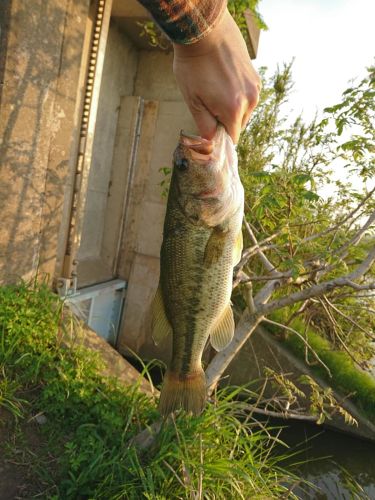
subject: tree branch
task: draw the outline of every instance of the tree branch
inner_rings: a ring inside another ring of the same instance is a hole
[[[217,353],[208,366],[206,370],[206,382],[209,396],[211,394],[228,366],[253,332],[262,320],[263,318],[256,315],[250,315],[247,310],[244,311],[236,328],[234,336],[231,342],[224,350]]]
[[[361,331],[369,338],[372,340],[375,340],[375,337],[374,337],[364,328],[357,322],[354,320],[349,316],[344,313],[338,308],[330,301],[329,301],[327,297],[323,297],[329,306],[341,316]]]
[[[263,321],[274,325],[282,328],[295,334],[300,338],[307,348],[311,351],[313,355],[316,359],[326,370],[330,378],[332,378],[332,374],[328,366],[325,364],[314,350],[307,341],[299,332],[294,329],[290,327],[277,322],[271,320],[267,318],[264,318]]]
[[[375,221],[375,212],[373,212],[369,217],[364,225],[358,230],[356,234],[339,249],[334,253],[336,253],[340,256],[342,257],[346,255],[346,251],[350,246],[354,246],[358,244],[361,240],[365,233],[371,226]]]
[[[340,228],[346,222],[352,218],[360,209],[372,196],[375,192],[375,188],[373,188],[359,204],[345,217],[336,224],[324,230],[319,233],[316,233],[302,240],[300,243],[306,243],[314,240],[318,238],[326,235]]]
[[[258,408],[252,405],[247,405],[249,411],[253,413],[283,419],[288,419],[301,420],[311,422],[315,422],[319,420],[319,416],[311,415],[306,415],[298,413],[286,411],[284,412],[278,412],[270,410]]]
[[[371,267],[375,260],[375,246],[368,254],[365,260],[351,273],[343,277],[336,278],[322,283],[316,284],[299,292],[294,293],[290,295],[266,304],[262,303],[258,298],[258,293],[254,299],[255,305],[259,314],[266,315],[276,310],[310,298],[320,296],[338,287],[350,287],[356,290],[375,290],[375,282],[372,282],[366,285],[360,285],[354,282],[354,280],[358,279],[364,275]]]
[[[249,224],[244,217],[244,223],[251,241],[254,244],[255,248],[259,248],[258,255],[264,266],[268,272],[273,273],[275,272],[275,267],[268,259],[259,247],[259,244]]]
[[[267,245],[267,243],[271,241],[279,235],[281,231],[270,236],[258,243],[258,242],[251,247],[244,250],[240,261],[236,266],[234,272],[237,272],[243,268],[251,257],[260,251],[261,251],[278,247],[275,245]],[[245,225],[248,224],[244,218]],[[251,242],[254,242],[253,238]]]

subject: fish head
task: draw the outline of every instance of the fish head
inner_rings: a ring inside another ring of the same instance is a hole
[[[213,140],[207,140],[198,136],[189,135],[181,132],[179,144],[174,153],[174,170],[173,174],[176,180],[177,193],[179,205],[188,219],[194,224],[213,227],[219,224],[234,213],[243,200],[243,190],[238,173],[237,154],[232,140],[223,126],[219,125]]]

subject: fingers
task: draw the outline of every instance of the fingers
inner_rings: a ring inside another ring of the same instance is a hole
[[[223,98],[221,105],[217,110],[216,117],[213,111],[207,108],[200,99],[196,98],[192,100],[187,99],[189,107],[195,121],[201,137],[210,140],[214,137],[217,127],[218,122],[222,123],[235,144],[237,144],[240,136],[241,131],[245,128],[258,101],[258,89],[247,98],[242,97],[231,101]]]
[[[244,130],[250,120],[252,114],[252,110],[248,109],[246,113],[243,116],[241,126],[241,130]]]
[[[228,133],[231,137],[234,143],[237,144],[241,133],[250,118],[253,108],[249,103],[247,99],[241,98],[234,102],[227,104],[226,108],[227,114],[222,117],[219,116],[219,120],[223,123]]]
[[[232,139],[234,144],[237,144],[238,142],[241,131],[241,121],[237,119],[226,123],[223,123],[228,133]]]
[[[217,120],[201,102],[190,103],[188,102],[190,110],[192,114],[200,134],[202,138],[209,140],[213,138],[216,132],[217,126]]]
[[[252,113],[257,105],[259,100],[260,85],[256,85],[247,95],[247,99],[243,101],[242,105],[237,113],[233,115],[232,124],[228,126],[228,132],[231,136],[235,144],[238,142],[241,131],[245,129],[246,126],[250,120]],[[230,132],[231,129],[234,132]]]

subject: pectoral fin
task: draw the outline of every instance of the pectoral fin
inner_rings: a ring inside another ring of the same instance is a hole
[[[152,303],[152,337],[155,345],[157,345],[172,332],[172,328],[167,318],[164,305],[160,284],[159,285]]]
[[[240,262],[242,254],[243,246],[243,238],[242,231],[241,229],[237,237],[234,245],[233,258],[233,266],[235,266]]]
[[[230,303],[228,305],[210,334],[210,342],[212,346],[216,351],[220,351],[224,349],[231,341],[233,337],[234,333],[235,325],[233,316],[233,312]]]
[[[225,244],[226,231],[219,228],[214,228],[208,240],[205,248],[204,259],[204,264],[209,266],[218,262],[223,253]]]

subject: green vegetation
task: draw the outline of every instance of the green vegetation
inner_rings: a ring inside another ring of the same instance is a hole
[[[240,173],[245,190],[245,214],[247,225],[244,231],[245,256],[237,272],[239,287],[235,292],[234,301],[239,309],[244,310],[249,294],[253,297],[254,313],[263,312],[266,316],[280,318],[279,322],[307,335],[307,339],[322,361],[332,368],[333,379],[329,381],[334,387],[353,394],[352,399],[373,419],[375,415],[374,398],[375,383],[369,370],[375,355],[375,300],[374,296],[375,282],[374,250],[375,202],[373,179],[375,175],[374,68],[368,68],[367,75],[343,92],[341,102],[326,109],[310,123],[305,123],[301,116],[294,117],[288,110],[288,99],[293,87],[292,68],[290,64],[276,70],[274,75],[268,76],[266,70],[262,70],[263,88],[260,102],[238,145]],[[287,343],[304,357],[304,344],[295,334],[287,332]],[[323,366],[314,368],[322,375],[327,374]],[[253,245],[260,241],[262,255]],[[257,304],[257,297],[262,297],[262,304]]]
[[[48,289],[46,285],[21,285],[0,287],[0,412],[10,412],[14,421],[14,432],[9,437],[7,456],[13,456],[23,446],[22,432],[33,418],[42,414],[48,420],[40,428],[44,436],[44,444],[32,475],[40,479],[37,493],[44,498],[60,499],[92,498],[101,499],[240,498],[279,498],[284,495],[295,498],[289,488],[299,480],[281,468],[282,457],[272,452],[277,439],[271,437],[272,430],[261,429],[255,425],[245,403],[235,400],[238,390],[229,390],[219,393],[215,404],[210,404],[202,416],[195,418],[180,415],[173,421],[166,424],[152,448],[141,454],[130,442],[131,438],[159,418],[154,401],[139,392],[138,387],[124,387],[114,380],[100,376],[100,358],[74,341],[70,348],[64,347],[65,339],[74,337],[76,328],[63,311],[63,304]],[[22,456],[27,463],[25,451]]]
[[[350,395],[350,398],[365,415],[375,423],[375,378],[370,374],[360,370],[346,351],[333,350],[330,342],[317,333],[310,327],[306,327],[301,318],[296,318],[287,325],[300,333],[309,345],[330,370],[332,376],[329,376],[326,369],[320,364],[317,361],[301,338],[288,331],[285,336],[285,331],[279,327],[269,324],[266,328],[282,338],[283,343],[287,346],[302,360],[306,361],[314,373],[324,379],[335,389],[339,391],[344,395]],[[281,312],[277,312],[272,315],[272,319],[280,323],[287,323],[287,317]]]

